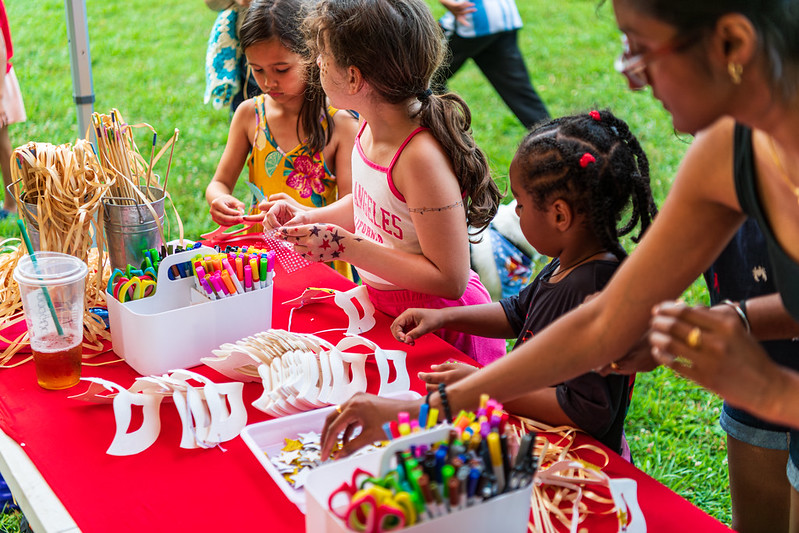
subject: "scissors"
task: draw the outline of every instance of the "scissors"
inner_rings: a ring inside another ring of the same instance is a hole
[[[116,281],[113,291],[113,295],[122,303],[143,298],[150,296],[155,292],[156,286],[156,282],[148,276],[141,277],[135,276],[129,279],[124,277],[119,277]]]
[[[416,520],[416,510],[409,493],[403,491],[395,493],[390,489],[377,485],[372,485],[355,493],[351,502],[345,514],[346,518],[345,523],[352,529],[366,533],[381,533],[401,529],[408,525],[412,525]]]
[[[329,504],[332,512],[354,530],[369,533],[381,533],[395,530],[412,525],[417,521],[416,505],[412,494],[402,489],[396,471],[391,472],[383,478],[377,478],[360,469],[355,469],[351,484],[345,483],[330,495]],[[349,504],[343,512],[334,508],[332,502],[339,494],[345,494],[349,500]]]

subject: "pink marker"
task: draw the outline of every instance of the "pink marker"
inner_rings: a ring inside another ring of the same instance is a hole
[[[221,299],[227,297],[227,293],[223,283],[221,279],[221,275],[219,272],[216,272],[211,276],[210,280],[215,292],[216,292],[218,299]]]
[[[250,292],[253,288],[253,279],[251,265],[247,264],[243,266],[244,276],[244,288],[245,292]]]

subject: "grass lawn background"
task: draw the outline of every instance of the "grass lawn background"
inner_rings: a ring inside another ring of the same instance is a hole
[[[213,227],[203,195],[224,147],[228,129],[228,113],[203,104],[205,51],[208,34],[215,16],[200,0],[125,1],[86,0],[95,95],[94,111],[106,113],[117,107],[129,124],[148,122],[159,132],[159,147],[177,127],[181,130],[169,179],[169,190],[184,224],[187,237],[194,238]],[[628,122],[649,155],[652,171],[652,186],[658,205],[663,201],[679,162],[691,139],[674,133],[669,117],[649,91],[631,93],[611,65],[619,50],[619,36],[609,4],[598,9],[596,0],[526,0],[518,2],[526,26],[520,31],[520,44],[536,88],[554,116],[607,107]],[[716,423],[721,401],[665,369],[639,376],[626,429],[637,466],[727,524],[730,518],[724,435]],[[28,122],[10,126],[12,147],[33,141],[57,144],[73,142],[78,135],[67,44],[64,2],[60,0],[39,0],[35,2],[6,2],[15,48],[14,62],[27,108]],[[475,138],[489,156],[493,173],[502,186],[507,183],[507,168],[524,130],[471,62],[450,82],[450,88],[461,94],[472,107]],[[696,283],[684,295],[690,303],[706,302],[704,284]],[[13,220],[0,222],[0,236],[15,236]],[[137,143],[144,153],[149,141],[143,129]],[[444,12],[438,2],[427,0],[437,16]],[[236,193],[243,199],[247,197],[241,179]],[[165,157],[156,169],[163,176]],[[178,236],[173,221],[171,238]]]

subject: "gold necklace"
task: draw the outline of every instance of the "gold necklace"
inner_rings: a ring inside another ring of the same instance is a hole
[[[586,256],[584,256],[567,267],[563,268],[562,265],[559,265],[559,269],[557,273],[551,274],[549,279],[560,276],[586,261],[592,257],[601,253],[607,252],[607,249],[601,249]]]
[[[791,180],[787,172],[783,166],[777,152],[773,137],[769,136],[769,141],[773,160],[778,169],[783,180],[797,199],[797,204],[799,204],[799,186],[796,186]]]

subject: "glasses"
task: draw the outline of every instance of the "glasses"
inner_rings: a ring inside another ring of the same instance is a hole
[[[649,85],[649,79],[646,68],[653,61],[659,58],[672,53],[677,52],[691,45],[697,40],[696,34],[681,37],[677,37],[669,41],[660,47],[644,53],[633,54],[630,50],[628,39],[626,35],[622,35],[622,52],[617,58],[614,63],[615,70],[627,78],[630,89],[635,90],[640,90]]]

